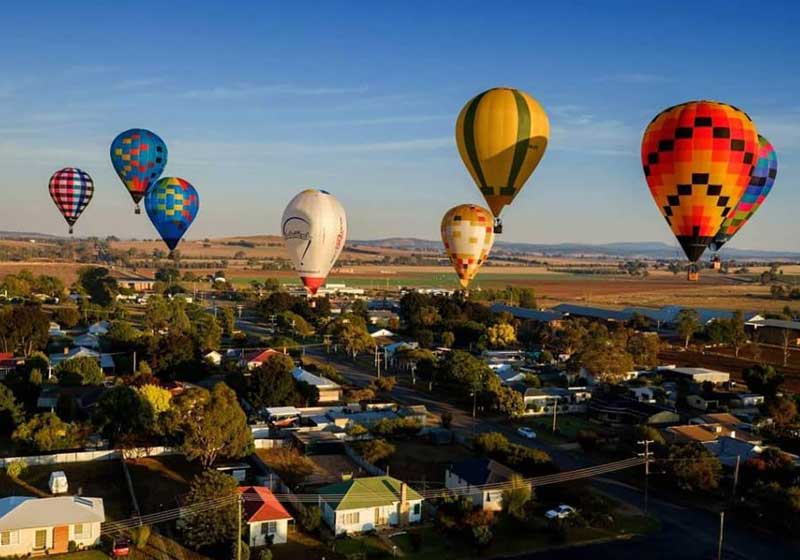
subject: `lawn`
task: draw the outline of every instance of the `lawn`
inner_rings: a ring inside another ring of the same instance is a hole
[[[591,430],[597,432],[603,432],[603,426],[591,423],[588,419],[581,415],[570,415],[564,414],[557,416],[556,420],[557,430],[555,434],[552,431],[552,415],[533,417],[526,417],[520,420],[520,423],[532,427],[536,431],[537,437],[547,442],[556,444],[576,441],[578,432],[582,430]]]
[[[110,557],[105,553],[99,550],[88,550],[60,555],[49,555],[48,558],[55,558],[67,560],[106,560]]]
[[[50,474],[55,471],[65,471],[69,486],[69,494],[78,494],[89,497],[103,498],[107,521],[129,518],[133,510],[131,500],[120,461],[112,461],[93,461],[28,467],[23,473],[20,480],[14,480],[4,474],[0,474],[0,496],[27,495],[42,497],[50,496],[48,485]]]
[[[408,482],[416,488],[421,489],[420,482],[430,483],[434,487],[440,487],[444,485],[446,467],[450,464],[473,456],[472,452],[466,447],[458,444],[442,445],[435,445],[423,439],[391,441],[397,450],[388,460],[389,471],[391,475]]]
[[[146,514],[176,507],[178,503],[178,498],[186,494],[192,479],[203,470],[199,463],[188,462],[182,455],[169,455],[158,457],[151,457],[128,462],[128,467],[132,480],[135,492],[142,514]]]

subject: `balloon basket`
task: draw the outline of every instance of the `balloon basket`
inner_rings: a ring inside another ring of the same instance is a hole
[[[137,215],[140,215],[141,213],[141,209],[139,205],[137,204],[135,207],[135,212],[133,212]]]
[[[713,270],[720,270],[721,268],[721,260],[719,256],[717,256],[719,255],[715,256],[713,260],[712,265]]]
[[[72,235],[73,233],[73,228],[71,225],[69,228],[69,234]]]
[[[503,225],[502,221],[498,218],[495,218],[493,232],[496,234],[502,234],[503,232]]]
[[[696,264],[693,263],[688,266],[687,277],[688,281],[696,282],[699,281],[699,270]]]

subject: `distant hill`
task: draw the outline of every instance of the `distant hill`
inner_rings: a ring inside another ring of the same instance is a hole
[[[496,241],[494,247],[511,253],[532,254],[547,256],[599,256],[631,258],[671,259],[677,257],[683,258],[682,253],[675,247],[662,242],[619,242],[603,244],[566,243],[554,244],[543,244],[516,242]],[[385,238],[387,239],[350,241],[357,245],[412,250],[440,250],[441,242],[415,238]],[[783,259],[800,260],[800,252],[739,249],[725,247],[722,252],[726,258],[741,259]]]

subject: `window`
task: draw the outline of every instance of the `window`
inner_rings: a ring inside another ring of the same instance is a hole
[[[352,512],[341,514],[340,519],[341,524],[346,525],[352,525],[360,523],[360,512]]]
[[[40,529],[35,531],[34,549],[38,550],[42,550],[46,548],[47,540],[47,529]]]
[[[73,533],[75,538],[84,538],[89,535],[84,534],[87,528],[83,525],[85,524],[75,524],[73,527]]]
[[[261,535],[274,535],[277,531],[277,522],[271,521],[273,522],[266,522],[261,524]]]
[[[19,544],[19,532],[15,530],[13,531],[4,531],[0,532],[0,546],[7,546],[12,545]]]
[[[420,503],[416,503],[415,505],[414,503],[413,514],[416,515],[420,515],[421,511],[421,505]]]

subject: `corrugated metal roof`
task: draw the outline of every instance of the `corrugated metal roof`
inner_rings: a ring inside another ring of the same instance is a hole
[[[46,498],[30,498],[10,497],[0,499],[0,530],[13,530],[38,527],[47,527],[80,523],[101,523],[105,521],[104,507],[102,498],[92,498],[72,496]]]

